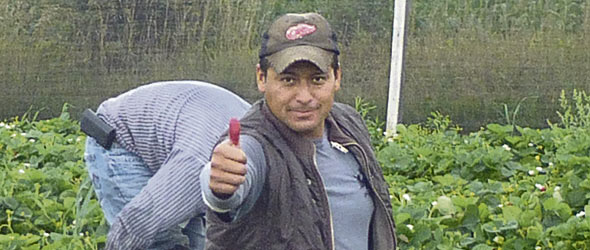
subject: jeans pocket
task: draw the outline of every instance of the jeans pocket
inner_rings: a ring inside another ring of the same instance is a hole
[[[118,150],[113,152],[109,155],[108,164],[109,171],[116,184],[116,188],[121,198],[129,201],[139,193],[153,175],[152,173],[142,159],[133,153],[127,151],[121,152]]]

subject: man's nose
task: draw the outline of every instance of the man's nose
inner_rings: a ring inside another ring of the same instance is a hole
[[[312,93],[311,84],[310,84],[305,81],[303,81],[299,88],[296,98],[297,102],[302,103],[308,103],[312,101],[313,97]]]

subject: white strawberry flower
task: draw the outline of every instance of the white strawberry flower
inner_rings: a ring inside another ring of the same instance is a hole
[[[503,144],[502,146],[505,150],[510,151],[511,150],[510,146],[506,145],[508,144]]]
[[[0,122],[0,127],[4,127],[6,124],[4,122]]]
[[[383,130],[380,128],[375,129],[379,132],[381,132]]]
[[[30,163],[23,163],[23,166],[28,167],[32,166],[31,165]]]
[[[393,142],[394,141],[393,138],[388,138],[387,141],[389,142]]]
[[[576,217],[580,218],[581,217],[585,217],[585,211],[580,211],[580,212],[576,214]]]
[[[407,201],[411,201],[411,198],[409,194],[403,194],[402,197]]]
[[[555,191],[559,191],[560,190],[560,186],[556,186],[554,189]]]
[[[535,187],[539,189],[541,191],[545,191],[546,189],[547,188],[542,185],[537,183],[536,185],[535,183]]]
[[[51,235],[49,233],[45,232],[43,234],[44,237],[48,237]]]
[[[81,137],[77,137],[76,140],[76,142],[80,142],[81,141]]]
[[[79,233],[79,237],[80,235],[81,237],[85,235],[83,233]]]
[[[532,142],[527,145],[530,147],[534,147],[534,144]]]
[[[26,172],[22,169],[18,169],[20,170],[18,171],[20,174],[24,174]]]
[[[432,203],[431,201],[432,206],[437,206],[438,205],[437,201],[433,201]]]
[[[18,134],[14,133],[10,136],[12,137],[16,137],[16,135]]]
[[[413,225],[409,224],[405,225],[412,231],[413,231],[414,227]]]
[[[21,133],[20,135],[24,137],[28,134],[25,133]]]
[[[503,204],[499,204],[498,207],[501,208],[503,207]]]
[[[535,173],[535,171],[533,170],[529,170],[528,173],[529,175],[533,176]]]
[[[543,168],[539,167],[536,167],[536,170],[540,172],[543,172],[544,171]]]
[[[542,247],[538,246],[537,247],[536,245],[535,250],[542,250]]]
[[[554,165],[551,161],[550,163],[549,161],[548,166],[550,166],[550,167]]]
[[[11,129],[12,127],[8,124],[7,123],[4,127],[7,129]]]
[[[33,143],[37,141],[35,139],[31,139],[30,138],[29,142]]]

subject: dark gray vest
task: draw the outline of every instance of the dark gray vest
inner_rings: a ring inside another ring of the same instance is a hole
[[[260,142],[263,148],[268,168],[266,180],[262,193],[248,214],[233,222],[226,222],[224,216],[209,210],[207,214],[207,239],[206,250],[236,250],[240,249],[279,250],[291,249],[304,250],[327,250],[333,248],[329,205],[319,172],[314,162],[315,147],[312,142],[301,137],[277,119],[269,110],[263,100],[253,104],[251,109],[241,121],[242,133],[252,136]],[[335,103],[330,115],[326,121],[329,127],[328,139],[346,146],[358,160],[362,167],[371,187],[375,208],[371,224],[371,249],[380,250],[395,250],[395,231],[389,194],[386,183],[371,148],[370,139],[364,124],[355,110],[344,104]]]

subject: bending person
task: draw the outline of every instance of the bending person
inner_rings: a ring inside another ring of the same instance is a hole
[[[97,116],[109,126],[115,129],[116,137],[112,145],[100,146],[96,139],[89,136],[86,143],[85,160],[99,201],[110,228],[107,239],[106,249],[192,249],[201,250],[204,246],[204,216],[206,207],[202,201],[199,177],[202,168],[209,160],[210,154],[220,134],[227,130],[230,118],[242,116],[250,106],[247,102],[229,91],[211,84],[194,81],[171,81],[150,84],[136,88],[102,103],[97,110]]]

